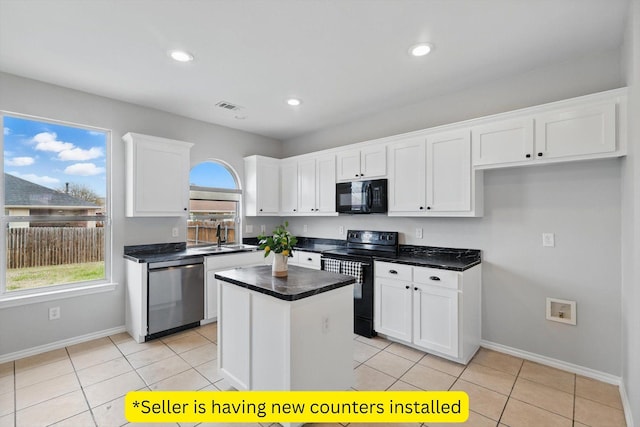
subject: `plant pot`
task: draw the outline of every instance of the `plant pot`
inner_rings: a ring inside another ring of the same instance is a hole
[[[277,277],[287,277],[288,273],[288,257],[274,252],[274,256],[272,266],[272,276]]]

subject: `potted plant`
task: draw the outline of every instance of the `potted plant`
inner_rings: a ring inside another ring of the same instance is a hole
[[[297,242],[296,238],[285,228],[288,227],[288,221],[283,224],[276,227],[270,236],[260,235],[257,236],[260,249],[264,250],[264,257],[267,257],[272,251],[274,254],[274,258],[272,266],[272,275],[276,277],[286,277],[288,273],[288,268],[287,263],[288,257],[293,257],[293,248]]]

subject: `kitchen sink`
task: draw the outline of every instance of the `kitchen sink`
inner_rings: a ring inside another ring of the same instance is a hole
[[[228,245],[224,245],[220,246],[214,245],[193,247],[188,250],[195,252],[204,254],[227,253],[237,252],[252,251],[258,247],[252,245],[236,244],[232,244]]]

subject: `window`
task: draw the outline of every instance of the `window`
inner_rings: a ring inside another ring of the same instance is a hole
[[[84,127],[14,115],[3,115],[3,156],[2,201],[4,205],[1,233],[7,254],[1,264],[2,283],[0,295],[8,295],[42,293],[45,289],[75,288],[106,282],[108,278],[109,241],[107,156],[110,133],[106,130]]]
[[[239,218],[241,194],[235,174],[230,167],[218,161],[207,161],[192,167],[190,174],[190,208],[187,235],[188,246],[217,243],[219,228],[221,240],[227,243],[237,243],[241,241],[239,222]]]

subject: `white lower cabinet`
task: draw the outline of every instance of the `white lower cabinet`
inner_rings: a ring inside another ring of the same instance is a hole
[[[237,267],[260,264],[265,263],[263,251],[256,251],[254,252],[241,252],[224,255],[219,255],[209,256],[205,258],[205,269],[206,273],[205,284],[205,308],[204,306],[205,320],[201,323],[207,323],[217,319],[218,314],[217,309],[217,281],[214,276],[216,272]]]
[[[321,269],[321,253],[308,252],[296,250],[293,253],[293,257],[289,258],[288,264],[293,265],[297,265],[297,266],[309,268],[317,270]]]
[[[464,364],[468,363],[479,347],[481,331],[481,266],[478,265],[462,272],[376,261],[374,269],[375,276],[374,287],[374,323],[376,331],[390,339],[402,342],[415,348]]]

